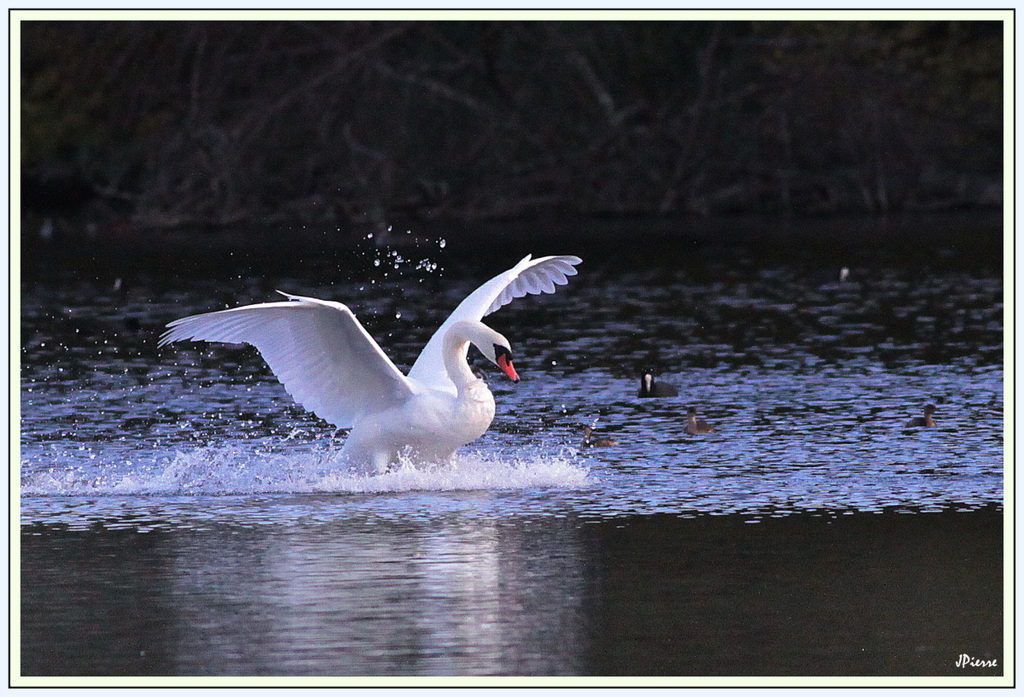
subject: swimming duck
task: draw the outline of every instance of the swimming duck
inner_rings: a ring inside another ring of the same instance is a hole
[[[924,409],[924,417],[916,417],[907,424],[910,427],[934,427],[937,425],[932,418],[932,414],[937,410],[934,404],[927,404]]]
[[[593,437],[593,429],[589,426],[584,426],[583,431],[584,437],[580,447],[605,447],[617,445],[617,441],[607,437],[599,436]]]
[[[692,435],[698,434],[713,433],[715,428],[703,420],[697,419],[695,407],[688,407],[688,421],[685,428],[685,432]]]

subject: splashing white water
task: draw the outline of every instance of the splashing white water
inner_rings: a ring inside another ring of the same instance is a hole
[[[21,494],[30,496],[219,495],[266,493],[356,493],[554,488],[578,488],[591,484],[589,470],[570,452],[503,457],[469,451],[458,455],[451,465],[417,466],[404,462],[390,471],[379,475],[354,475],[333,462],[336,453],[327,451],[283,452],[266,451],[244,445],[222,445],[175,452],[155,457],[149,463],[133,461],[57,465],[43,468],[23,467]]]

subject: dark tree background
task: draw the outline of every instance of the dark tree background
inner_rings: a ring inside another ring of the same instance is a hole
[[[248,223],[381,224],[395,216],[470,220],[547,215],[711,215],[741,213],[800,215],[845,212],[881,212],[1000,206],[1002,201],[1003,117],[1003,28],[1000,22],[106,22],[47,22],[22,24],[22,199],[29,214],[83,216],[153,227]]]

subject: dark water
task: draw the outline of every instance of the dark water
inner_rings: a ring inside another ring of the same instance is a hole
[[[154,348],[162,324],[186,314],[270,299],[275,289],[347,302],[398,365],[408,367],[429,335],[467,292],[520,257],[442,247],[437,238],[397,249],[388,246],[300,259],[232,262],[184,264],[179,259],[27,266],[22,291],[21,669],[25,675],[1001,675],[1003,662],[1003,287],[1000,255],[976,252],[991,231],[979,226],[930,249],[877,245],[708,244],[706,240],[638,245],[639,229],[615,242],[565,237],[526,251],[582,255],[579,277],[556,295],[520,299],[487,319],[512,341],[523,383],[510,385],[480,362],[499,403],[495,423],[451,468],[403,469],[377,477],[353,477],[331,465],[344,437],[295,406],[252,350],[199,344]],[[680,397],[642,400],[635,396],[643,366],[680,388]],[[691,404],[718,430],[694,437],[682,430]],[[618,442],[609,448],[580,448],[584,423]],[[935,430],[905,426],[929,401],[937,405]],[[996,669],[954,666],[963,653],[998,663]]]

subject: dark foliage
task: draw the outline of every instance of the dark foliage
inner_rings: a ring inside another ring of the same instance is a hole
[[[22,171],[26,207],[49,212],[89,200],[91,215],[121,216],[147,226],[283,222],[383,224],[395,218],[488,218],[532,215],[781,213],[872,212],[1000,205],[1003,146],[1003,28],[999,22],[123,22],[51,22],[22,24]]]

